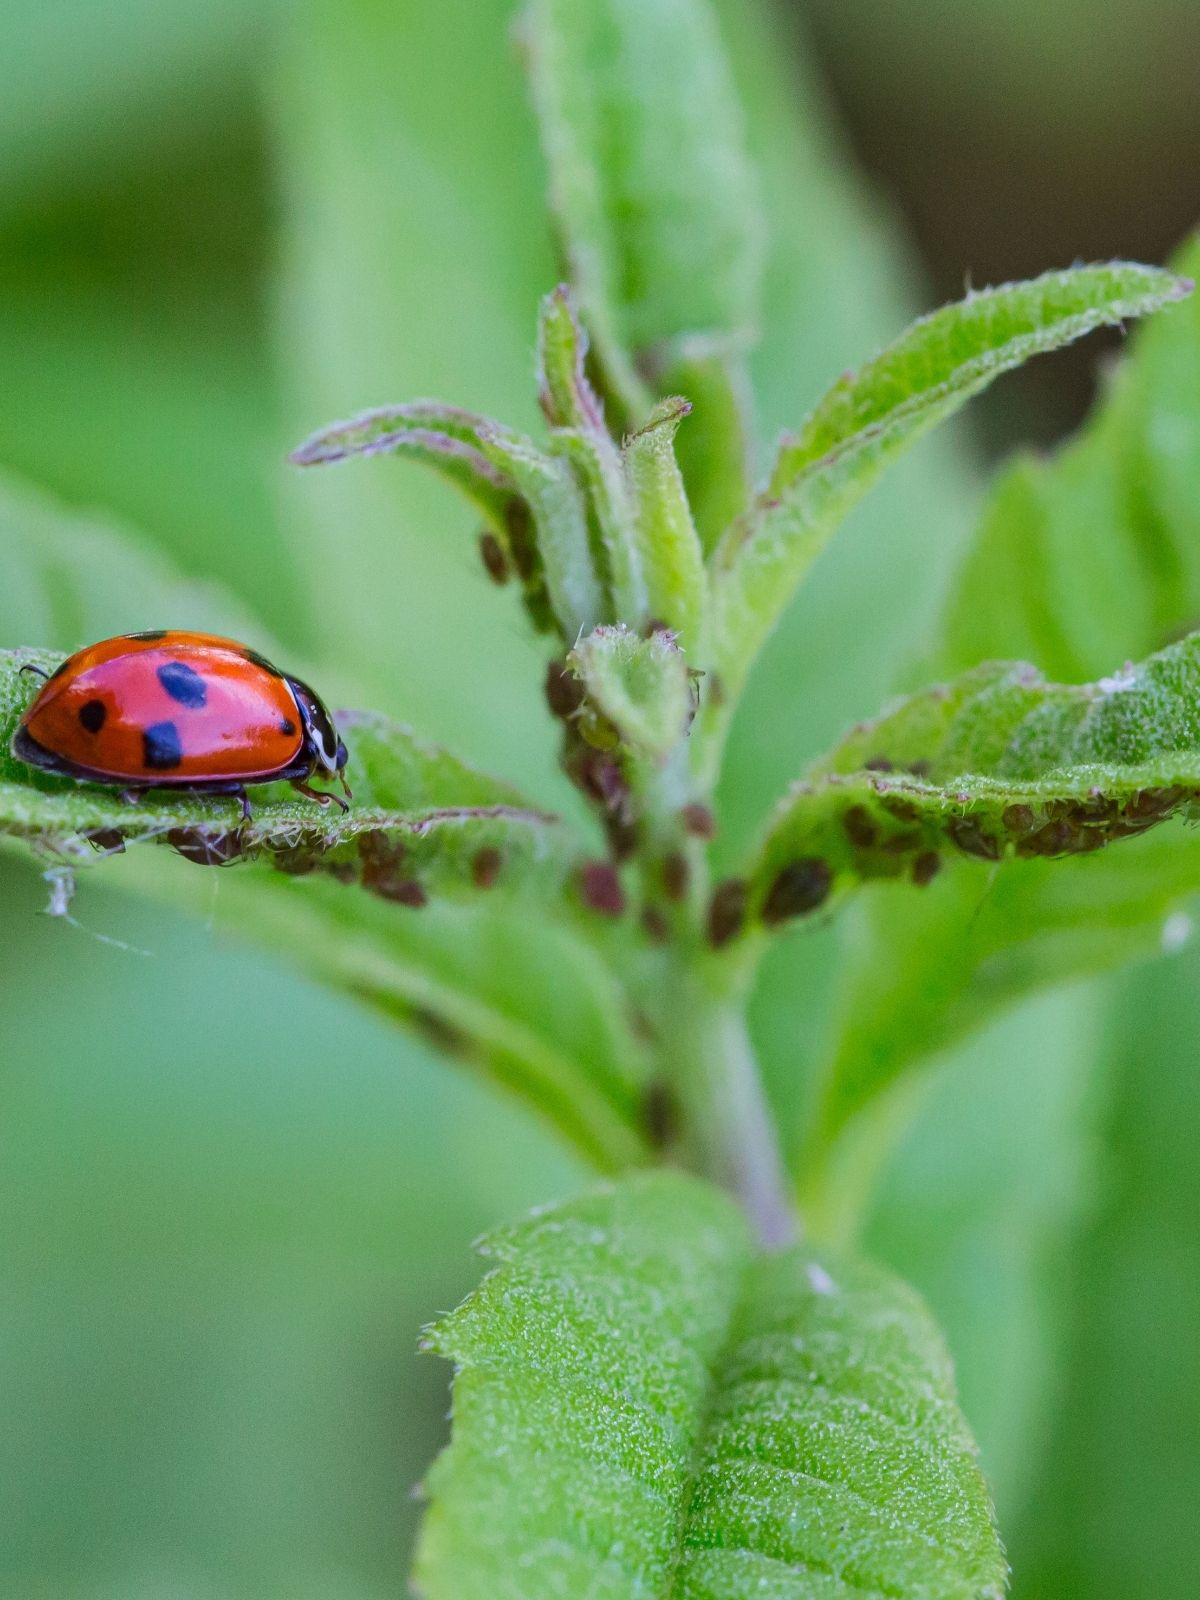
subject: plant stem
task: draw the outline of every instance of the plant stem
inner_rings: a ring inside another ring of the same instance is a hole
[[[765,1098],[760,1074],[746,1025],[742,995],[730,989],[728,974],[710,961],[679,976],[671,1017],[674,1086],[684,1114],[684,1151],[695,1168],[737,1195],[765,1248],[778,1248],[794,1241],[799,1231],[773,1118]]]

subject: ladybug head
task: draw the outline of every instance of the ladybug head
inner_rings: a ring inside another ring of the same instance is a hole
[[[340,774],[348,759],[348,753],[344,744],[339,738],[331,717],[323,702],[306,684],[290,677],[288,681],[296,697],[305,729],[305,747],[318,765],[331,775]]]

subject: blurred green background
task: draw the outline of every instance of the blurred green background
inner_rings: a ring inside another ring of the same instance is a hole
[[[387,469],[292,482],[285,450],[320,422],[373,403],[430,393],[532,424],[531,342],[537,298],[555,279],[534,130],[509,32],[513,0],[336,0],[288,5],[263,0],[0,0],[0,467],[135,527],[193,576],[226,582],[298,660],[324,660],[333,698],[377,704],[559,802],[551,729],[527,689],[538,663],[510,605],[478,579],[468,517],[433,481]],[[579,1170],[518,1112],[378,1021],[226,939],[216,877],[207,917],[187,919],[121,896],[119,870],[82,887],[76,928],[39,917],[47,890],[28,861],[0,855],[0,1595],[38,1600],[376,1600],[403,1592],[417,1479],[445,1431],[446,1373],[414,1353],[416,1329],[474,1281],[469,1240],[486,1225],[579,1183]],[[1192,1596],[1190,1533],[1200,1482],[1200,1249],[1197,1238],[1195,954],[1036,1002],[938,1065],[868,1227],[869,1245],[928,1292],[947,1327],[1024,1596]],[[1158,260],[1196,223],[1200,11],[1188,0],[1000,0],[981,8],[934,0],[812,0],[775,10],[725,0],[720,7],[766,172],[775,234],[756,380],[762,437],[800,416],[822,386],[926,306],[976,284],[1112,253]],[[1006,382],[955,440],[933,442],[859,516],[772,647],[737,735],[729,836],[734,843],[785,779],[848,719],[870,712],[919,645],[977,500],[977,463],[1023,439],[1050,441],[1084,412],[1101,346],[1094,342]],[[803,998],[833,957],[821,933],[771,962],[757,1014],[773,1095],[786,1122],[803,1099]],[[22,592],[19,525],[0,532],[0,639],[75,648],[81,637],[43,637]],[[126,613],[116,599],[92,632],[172,621]],[[869,661],[846,640],[875,637]]]

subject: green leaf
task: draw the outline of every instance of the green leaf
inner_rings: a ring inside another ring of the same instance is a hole
[[[705,618],[706,579],[701,549],[673,448],[677,426],[691,408],[687,401],[673,398],[655,407],[645,425],[618,450],[605,424],[603,408],[586,376],[587,336],[576,318],[568,291],[560,286],[543,303],[539,340],[542,406],[552,425],[554,442],[569,455],[587,486],[603,546],[614,616],[639,631],[653,620],[668,625],[683,637],[684,649],[698,645]]]
[[[581,641],[568,658],[568,663],[583,681],[589,701],[614,727],[621,741],[630,745],[639,755],[663,759],[679,744],[686,730],[690,708],[688,667],[671,634],[658,630],[645,639],[623,626],[601,627]]]
[[[785,783],[835,740],[850,722],[877,709],[897,687],[896,674],[928,640],[944,596],[948,572],[965,544],[975,507],[974,465],[960,419],[949,423],[898,462],[884,493],[861,501],[792,604],[755,669],[749,700],[734,718],[719,799],[722,850],[730,861],[742,852]],[[827,114],[826,83],[797,9],[716,0],[745,108],[752,155],[763,176],[770,235],[761,342],[750,357],[759,444],[773,445],[846,369],[891,340],[919,310],[927,290],[876,189],[864,182]],[[698,403],[683,438],[699,423],[700,395],[681,376],[671,386]],[[872,648],[846,650],[846,618],[851,617]],[[808,942],[791,959],[796,985],[810,965]],[[911,687],[943,674],[929,670],[905,685]],[[794,1062],[777,1094],[796,1082]],[[798,713],[798,684],[803,684],[803,715]],[[819,993],[803,1007],[811,1018]]]
[[[605,382],[619,403],[626,427],[639,424],[653,397],[684,393],[700,413],[681,449],[684,473],[700,532],[709,546],[746,503],[749,488],[748,385],[739,353],[757,333],[765,227],[755,174],[744,148],[742,119],[709,0],[656,0],[635,6],[627,0],[533,0],[527,15],[526,37],[554,207],[571,276],[597,347]],[[638,622],[636,613],[617,609],[622,620]]]
[[[1192,624],[1200,613],[1200,504],[1194,490],[1200,470],[1200,298],[1193,298],[1136,330],[1128,356],[1109,377],[1102,403],[1077,437],[1051,457],[1022,456],[997,480],[969,555],[957,576],[933,656],[936,671],[956,672],[984,656],[1025,656],[1057,676],[1078,682],[1099,674],[1118,653],[1137,659]],[[1174,257],[1173,270],[1192,279],[1200,272],[1199,235]]]
[[[1172,949],[1190,926],[1181,909],[1200,889],[1200,842],[1175,824],[1097,856],[1061,861],[1018,860],[991,874],[961,865],[943,872],[918,896],[908,883],[880,884],[851,929],[850,950],[839,987],[835,1041],[820,1088],[807,1165],[859,1114],[928,1058],[974,1030],[1004,1008],[1040,990]]]
[[[599,535],[612,616],[639,629],[650,617],[634,508],[618,450],[605,423],[603,406],[586,376],[587,335],[577,318],[568,289],[561,285],[543,300],[539,325],[539,369],[541,406],[553,429],[552,442],[574,464],[589,496],[589,508]]]
[[[702,551],[675,451],[676,431],[692,409],[689,401],[671,397],[656,406],[645,425],[625,441],[623,458],[635,500],[646,585],[649,619],[664,622],[677,634],[682,648],[694,662],[706,659],[704,640],[707,614],[707,580]]]
[[[1066,344],[1097,327],[1150,312],[1190,292],[1191,283],[1156,269],[1118,263],[1053,273],[1032,281],[976,293],[921,320],[859,373],[846,375],[821,401],[797,435],[783,441],[765,491],[752,514],[729,530],[714,553],[715,656],[727,701],[740,690],[750,665],[809,566],[850,509],[894,457],[1000,375],[1037,354]]]
[[[525,437],[498,427],[485,434],[485,447],[490,457],[512,475],[531,510],[549,602],[565,642],[573,642],[579,635],[605,618],[608,608],[590,542],[586,501],[567,463],[538,449]]]
[[[872,1265],[803,1248],[756,1257],[740,1212],[722,1193],[691,1179],[664,1173],[636,1178],[546,1212],[490,1237],[483,1247],[498,1265],[466,1303],[432,1330],[429,1346],[455,1363],[453,1439],[426,1481],[430,1499],[415,1574],[427,1600],[471,1600],[505,1594],[537,1593],[597,1600],[638,1597],[889,1596],[902,1600],[982,1600],[1004,1591],[1005,1567],[970,1435],[955,1402],[951,1364],[931,1318],[913,1292]]]
[[[744,151],[741,118],[713,14],[704,0],[532,0],[525,30],[543,144],[550,170],[551,195],[574,285],[609,381],[615,383],[632,415],[645,410],[644,389],[630,358],[654,354],[667,360],[689,335],[705,335],[727,349],[743,343],[757,322],[763,227],[754,175]]]
[[[1107,396],[1078,439],[1044,462],[1019,460],[999,481],[956,585],[941,639],[924,653],[951,671],[972,663],[982,651],[1021,649],[1057,674],[1076,679],[1105,671],[1124,652],[1135,658],[1191,623],[1200,611],[1200,564],[1196,563],[1195,506],[1181,490],[1189,471],[1200,470],[1200,313],[1195,299],[1139,329],[1130,355],[1110,381]],[[904,885],[881,887],[853,919],[851,957],[840,986],[834,1034],[810,1154],[922,1061],[975,1029],[1002,1008],[1053,984],[1155,954],[1179,937],[1181,909],[1200,887],[1200,851],[1191,832],[1175,827],[1080,862],[1016,863],[985,882],[967,866],[944,874],[915,900]],[[1175,268],[1190,275],[1200,263],[1200,243],[1194,241],[1177,257]]]
[[[526,605],[535,626],[546,627],[556,617],[565,638],[574,639],[582,627],[593,625],[606,610],[589,545],[585,506],[566,464],[538,450],[532,441],[485,417],[435,402],[420,401],[373,410],[319,431],[292,454],[294,464],[305,466],[339,463],[354,457],[391,454],[410,457],[432,467],[467,495],[488,520],[506,558],[521,579]]]
[[[43,850],[86,861],[89,843],[110,852],[141,841],[159,841],[206,865],[263,856],[295,876],[315,872],[358,883],[383,899],[420,906],[431,893],[478,895],[482,889],[505,886],[552,896],[563,885],[573,855],[568,833],[555,817],[529,806],[515,790],[478,772],[384,718],[362,713],[339,713],[338,724],[352,753],[348,770],[357,788],[349,811],[320,807],[282,785],[271,786],[244,823],[236,799],[162,792],[131,805],[112,790],[33,772],[11,754],[9,746],[19,718],[42,686],[36,676],[21,670],[27,663],[50,672],[63,658],[40,650],[0,651],[0,831],[30,841]]]
[[[987,663],[955,681],[904,700],[877,721],[859,727],[782,802],[750,875],[750,905],[774,926],[817,908],[832,890],[871,878],[910,875],[920,885],[931,881],[945,849],[989,862],[1089,853],[1146,831],[1197,803],[1200,785],[1200,633],[1092,685],[1052,685],[1026,664]]]
[[[520,498],[514,481],[486,457],[482,434],[497,425],[465,411],[435,402],[420,401],[368,411],[347,421],[324,427],[291,453],[291,462],[302,467],[340,463],[358,456],[389,454],[412,458],[438,471],[472,500],[498,534],[507,536],[513,500]]]
[[[1028,1575],[1012,1525],[1038,1481],[1047,1420],[1059,1397],[1063,1336],[1072,1306],[1063,1286],[1092,1207],[1105,1158],[1098,1126],[1109,1010],[1099,982],[1047,994],[1011,1010],[922,1080],[911,1120],[875,1183],[858,1238],[869,1253],[915,1286],[928,1301],[953,1353],[961,1404],[975,1434],[1010,1556],[1024,1586]]]
[[[222,875],[218,909],[223,924],[235,937],[256,941],[429,1042],[438,1052],[517,1098],[549,1124],[594,1167],[606,1173],[625,1170],[651,1158],[643,1110],[649,1067],[626,997],[595,946],[532,899],[476,895],[469,904],[436,900],[417,910],[351,892],[321,877],[297,877],[250,868]],[[181,900],[204,912],[212,902],[199,873],[149,871],[144,851],[120,866],[147,893]]]
[[[91,862],[137,893],[182,901],[211,921],[216,905],[238,937],[253,938],[425,1037],[533,1106],[590,1161],[606,1171],[634,1165],[648,1154],[642,1123],[646,1055],[613,972],[572,923],[581,916],[572,893],[560,905],[567,917],[547,916],[547,898],[569,885],[572,851],[563,825],[525,802],[520,794],[378,716],[344,713],[356,802],[348,817],[330,816],[285,788],[256,791],[255,821],[244,827],[233,801],[172,795],[124,806],[112,791],[32,774],[8,752],[12,731],[39,684],[18,668],[26,661],[50,670],[62,655],[32,649],[0,653],[0,832],[16,832],[48,852],[57,869],[73,872]],[[163,562],[89,519],[67,517],[31,493],[6,492],[0,508],[20,530],[0,608],[11,602],[10,630],[30,620],[69,646],[166,616],[199,627],[222,627],[265,644],[260,631],[215,591],[181,582]],[[201,865],[253,858],[222,877],[219,903],[200,874],[159,851],[130,850],[120,861],[106,861],[128,839],[159,839]],[[363,883],[369,894],[350,893],[346,881]]]
[[[550,426],[554,428],[584,428],[597,433],[606,433],[602,403],[587,377],[586,364],[589,346],[587,335],[576,314],[570,290],[566,285],[559,285],[541,302],[538,332],[539,403]]]
[[[679,435],[676,446],[694,525],[705,554],[714,548],[724,530],[742,513],[752,498],[755,454],[752,437],[754,397],[749,373],[743,360],[713,351],[708,340],[685,340],[679,359],[656,374],[656,388],[666,398],[685,396],[692,412],[688,427]]]
[[[1056,1282],[1056,1300],[1070,1316],[1061,1401],[1047,1418],[1038,1476],[1012,1537],[1021,1554],[1022,1591],[1041,1600],[1079,1594],[1106,1600],[1146,1594],[1165,1600],[1191,1600],[1195,1559],[1189,1521],[1181,1512],[1200,1491],[1200,1463],[1190,1445],[1200,1424],[1200,1237],[1192,1225],[1200,1200],[1200,1171],[1193,1157],[1200,1112],[1200,1076],[1196,1071],[1195,1001],[1200,972],[1195,943],[1175,959],[1154,964],[1116,986],[1113,1024],[1101,1071],[1114,1079],[1095,1138],[1103,1175],[1088,1230],[1071,1251],[1070,1269]]]
[[[303,466],[340,462],[352,457],[391,453],[411,456],[434,467],[467,493],[488,518],[522,579],[535,620],[541,619],[543,588],[565,639],[572,640],[603,617],[607,609],[590,549],[585,502],[567,465],[537,448],[529,439],[492,420],[432,401],[377,409],[320,431],[293,453],[293,462]],[[532,518],[536,548],[527,548],[526,517]]]

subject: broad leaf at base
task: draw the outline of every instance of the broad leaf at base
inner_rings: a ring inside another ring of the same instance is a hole
[[[741,1213],[720,1191],[675,1173],[629,1179],[492,1235],[483,1248],[499,1264],[463,1306],[433,1329],[429,1346],[456,1363],[453,1440],[428,1477],[430,1504],[418,1556],[416,1582],[427,1600],[670,1600],[834,1600],[862,1594],[896,1600],[984,1600],[1004,1592],[1005,1566],[969,1432],[955,1402],[950,1362],[929,1314],[912,1291],[873,1266],[800,1248],[757,1257]]]

